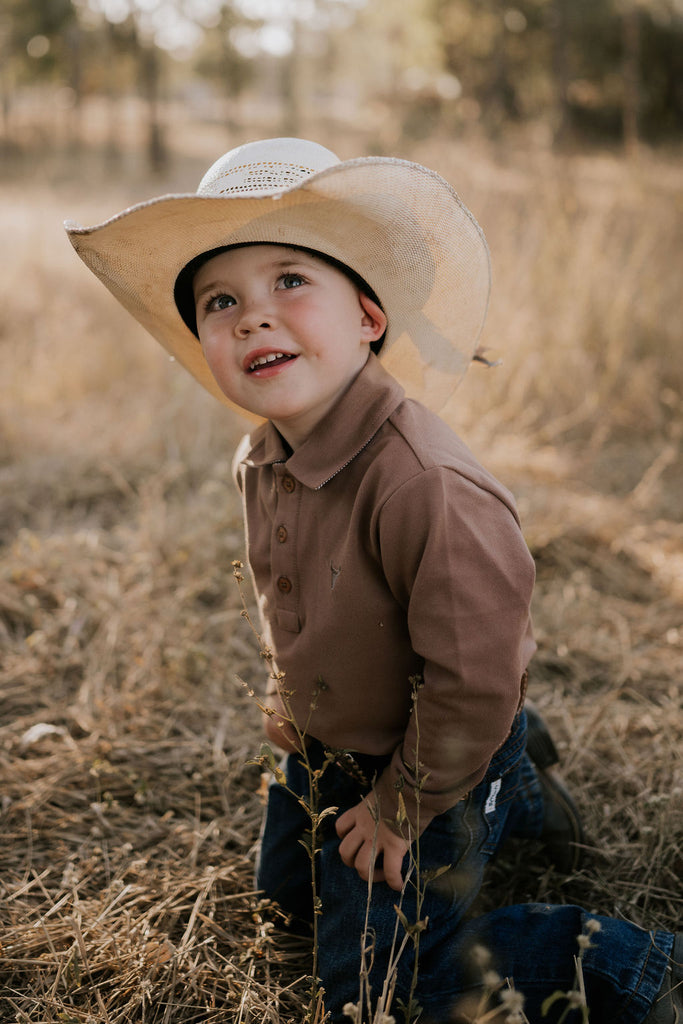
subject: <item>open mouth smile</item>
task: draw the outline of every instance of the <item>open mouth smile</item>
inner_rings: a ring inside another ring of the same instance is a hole
[[[258,356],[251,361],[247,368],[247,373],[253,373],[266,368],[274,368],[284,364],[297,358],[296,355],[279,352],[272,352],[264,355]]]

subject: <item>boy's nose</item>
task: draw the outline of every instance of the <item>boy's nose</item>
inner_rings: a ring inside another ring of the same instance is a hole
[[[272,326],[272,318],[265,314],[262,308],[245,308],[237,323],[235,329],[237,336],[243,338],[259,330],[269,330]]]

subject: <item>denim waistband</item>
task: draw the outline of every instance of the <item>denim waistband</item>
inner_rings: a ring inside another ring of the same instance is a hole
[[[507,738],[492,758],[485,776],[485,781],[500,777],[508,771],[519,761],[523,754],[526,746],[527,732],[527,718],[526,711],[522,708],[516,714]]]
[[[325,774],[335,769],[354,781],[362,789],[368,789],[372,786],[373,780],[381,774],[392,759],[392,754],[372,755],[355,751],[335,750],[313,738],[307,749],[307,755],[310,766],[314,771],[320,770],[327,758],[331,763]],[[512,768],[521,758],[526,747],[527,724],[526,713],[523,708],[515,715],[508,737],[494,755],[484,777],[484,782],[499,778]]]

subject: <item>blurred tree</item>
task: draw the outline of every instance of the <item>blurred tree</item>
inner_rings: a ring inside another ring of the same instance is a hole
[[[497,131],[506,123],[538,115],[539,110],[547,111],[551,102],[549,66],[552,62],[553,22],[547,11],[564,0],[517,0],[513,3],[504,3],[499,0],[431,0],[431,14],[439,26],[443,65],[462,83],[462,114],[465,121],[477,120],[490,131]],[[559,30],[555,38],[562,40]],[[559,48],[558,60],[563,54]]]
[[[291,40],[291,51],[285,58],[283,64],[282,87],[282,102],[283,106],[282,133],[285,137],[295,137],[303,133],[302,122],[302,107],[304,100],[303,70],[304,56],[302,48],[303,32],[300,17],[294,16],[290,22]]]
[[[137,68],[136,83],[147,110],[146,145],[148,164],[154,174],[163,171],[169,161],[162,112],[167,94],[166,81],[172,54],[202,76],[211,79],[218,84],[221,93],[233,100],[247,79],[248,63],[233,42],[236,27],[258,23],[241,14],[235,3],[216,0],[201,3],[196,0],[159,0],[154,5],[145,0],[122,0],[120,11],[127,9],[127,18],[114,25],[110,34],[109,51],[111,55],[115,44],[117,65],[123,56],[132,57]],[[111,8],[105,0],[72,0],[91,11],[96,9],[105,19]],[[110,76],[108,90],[114,92]]]
[[[3,138],[5,149],[16,142],[12,137],[12,113],[17,89],[26,84],[54,80],[60,76],[64,67],[72,68],[71,85],[77,89],[79,83],[77,42],[74,33],[76,24],[75,13],[70,0],[3,0],[0,16],[0,44],[3,127]]]
[[[307,133],[307,125],[316,111],[320,97],[325,96],[329,103],[335,88],[333,81],[335,48],[334,41],[337,30],[348,23],[344,19],[338,20],[340,9],[347,5],[341,0],[304,0],[303,4],[289,6],[286,22],[291,41],[291,48],[281,61],[281,85],[282,107],[281,131],[284,136],[295,136]]]
[[[160,97],[163,54],[153,41],[143,41],[136,35],[138,54],[141,91],[147,107],[147,154],[149,168],[154,174],[164,172],[168,163],[168,153],[161,118]]]
[[[614,0],[616,13],[621,22],[622,64],[623,93],[622,98],[622,121],[624,141],[628,150],[634,150],[642,136],[652,141],[673,131],[679,135],[683,127],[683,6],[676,0]]]
[[[632,154],[636,151],[639,140],[639,122],[642,82],[640,70],[641,56],[641,10],[638,0],[620,0],[620,8],[622,55],[621,65],[622,71],[622,126],[624,143],[627,151]]]
[[[683,69],[683,17],[676,0],[553,0],[550,20],[555,40],[553,72],[559,113],[558,137],[622,139],[627,149],[633,151],[641,137],[652,140],[665,131],[680,134],[683,124],[683,92],[675,83],[680,82]]]
[[[552,123],[556,140],[584,137],[622,138],[631,151],[641,134],[652,139],[662,130],[680,132],[683,127],[683,8],[678,0],[457,0],[431,0],[431,17],[439,27],[443,65],[462,82],[463,107],[478,111],[481,123],[492,131],[515,119],[547,117]]]
[[[568,37],[567,24],[568,20],[567,7],[570,0],[552,0],[548,6],[547,23],[551,35],[552,75],[554,102],[554,110],[550,111],[555,142],[563,143],[569,133],[570,119],[570,112],[568,99],[570,76],[569,70]]]
[[[653,10],[650,17],[644,20],[641,30],[641,67],[646,69],[641,97],[641,129],[646,140],[654,142],[683,134],[683,6],[674,0]]]
[[[371,112],[377,125],[377,132],[373,148],[394,147],[396,135],[402,131],[412,136],[425,136],[434,131],[440,121],[442,100],[439,93],[445,79],[442,49],[440,40],[441,28],[433,16],[432,0],[405,0],[399,5],[392,0],[372,0],[359,8],[353,27],[346,27],[337,42],[338,65],[345,69],[345,89],[356,91],[360,117],[366,122]]]
[[[262,23],[247,17],[238,11],[233,4],[222,3],[216,14],[216,22],[206,29],[193,59],[193,68],[199,76],[217,85],[219,95],[225,98],[227,106],[224,118],[228,134],[232,135],[237,130],[237,121],[235,113],[235,101],[246,86],[253,80],[255,72],[254,62],[241,51],[236,43],[240,32],[253,30]]]
[[[75,13],[70,0],[3,0],[0,22],[9,47],[17,81],[33,81],[50,77],[64,59],[66,52],[62,44],[66,30],[75,24]]]
[[[154,173],[162,171],[168,162],[160,111],[160,97],[163,56],[155,41],[153,23],[150,19],[151,7],[136,0],[125,0],[114,9],[103,0],[73,0],[83,20],[95,37],[96,46],[101,56],[106,55],[107,61],[91,70],[91,86],[104,93],[109,100],[110,116],[107,150],[110,155],[118,151],[117,124],[113,111],[119,102],[118,73],[120,69],[120,58],[125,55],[131,59],[136,69],[136,85],[146,107],[146,152],[149,169]]]

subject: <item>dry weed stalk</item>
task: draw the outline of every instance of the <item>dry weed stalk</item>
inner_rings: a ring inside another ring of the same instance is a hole
[[[256,640],[260,656],[266,663],[269,669],[269,677],[276,681],[278,694],[285,711],[285,718],[281,720],[280,726],[286,721],[294,730],[298,739],[299,757],[305,768],[308,781],[308,800],[304,802],[311,828],[306,836],[305,846],[310,861],[312,918],[312,961],[309,1002],[306,1019],[309,1024],[314,1024],[324,1018],[324,990],[320,984],[318,976],[318,922],[323,910],[318,891],[318,876],[317,857],[320,847],[320,827],[326,818],[336,813],[337,807],[320,808],[320,780],[326,769],[334,761],[334,754],[328,752],[320,768],[313,768],[308,755],[307,739],[310,717],[316,709],[319,690],[314,693],[309,709],[307,721],[301,726],[291,710],[291,693],[286,689],[284,673],[277,671],[274,666],[272,652],[257,629],[250,614],[242,586],[244,582],[243,563],[236,559],[233,564],[233,575],[238,587],[242,609],[241,613]],[[279,785],[287,787],[286,776],[269,744],[262,742],[260,756],[250,761],[271,773]],[[272,716],[273,709],[261,701],[252,688],[248,688],[247,693],[263,714]],[[293,794],[298,801],[298,794]]]
[[[413,844],[413,832],[400,791],[397,814],[393,825],[409,843],[409,860],[398,901],[394,908],[396,917],[386,973],[379,996],[374,999],[370,981],[370,974],[374,957],[374,942],[370,921],[376,854],[377,828],[374,837],[370,865],[364,929],[361,938],[361,958],[359,996],[357,1004],[350,1003],[345,1006],[344,1012],[354,1024],[362,1024],[365,1018],[369,1024],[394,1024],[392,1012],[400,963],[411,941],[413,946],[413,970],[407,1002],[398,1001],[398,1006],[406,1023],[419,1019],[421,1009],[415,997],[419,978],[419,962],[420,936],[428,925],[428,919],[423,919],[422,912],[426,885],[449,867],[426,874],[422,872],[419,840]],[[415,825],[417,835],[421,835],[420,824],[420,794],[427,777],[419,757],[419,722],[418,699],[422,679],[413,676],[410,680],[412,713],[416,723],[416,746],[414,752],[414,768],[417,817]],[[410,887],[415,891],[415,920],[411,922],[404,911],[407,891]],[[372,811],[377,827],[381,819],[381,806]]]

